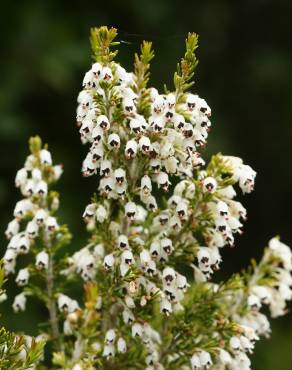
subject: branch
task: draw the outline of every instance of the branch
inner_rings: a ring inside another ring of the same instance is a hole
[[[176,91],[177,102],[180,103],[182,102],[183,95],[185,91],[190,89],[195,82],[191,81],[194,76],[194,72],[196,67],[198,63],[195,53],[195,51],[198,47],[198,35],[194,33],[189,33],[186,40],[186,52],[184,56],[178,64],[177,67],[177,71],[174,75],[174,84]]]
[[[100,62],[106,65],[110,63],[114,59],[118,52],[119,51],[110,51],[110,47],[119,45],[119,42],[113,42],[117,35],[117,28],[109,28],[104,26],[97,28],[92,28],[91,33],[90,40],[93,54],[93,58],[96,62]]]

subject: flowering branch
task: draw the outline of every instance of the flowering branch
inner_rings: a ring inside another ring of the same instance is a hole
[[[39,138],[31,139],[30,145],[32,153],[16,177],[16,184],[26,199],[17,203],[14,213],[15,219],[9,224],[6,234],[10,241],[4,257],[5,274],[14,273],[17,255],[31,253],[36,262],[18,273],[16,282],[25,289],[15,299],[13,306],[16,312],[25,309],[26,295],[36,295],[47,305],[51,324],[49,339],[58,339],[59,343],[52,355],[52,366],[68,370],[97,369],[144,369],[149,370],[178,369],[250,369],[249,354],[253,352],[255,342],[261,336],[268,336],[270,331],[269,321],[261,311],[262,305],[268,305],[273,317],[286,313],[286,302],[292,298],[291,285],[292,256],[290,249],[276,238],[272,239],[259,264],[253,262],[250,268],[218,285],[212,282],[212,276],[220,268],[222,247],[235,247],[236,234],[241,234],[246,215],[245,207],[236,200],[237,190],[249,194],[254,188],[256,172],[239,158],[220,154],[214,155],[207,165],[201,153],[206,145],[211,125],[211,110],[206,101],[189,91],[193,84],[194,72],[198,62],[195,54],[198,44],[198,35],[189,32],[186,41],[186,51],[174,76],[175,91],[162,94],[152,87],[148,87],[150,63],[154,56],[151,43],[144,41],[139,56],[135,53],[134,72],[128,72],[114,60],[118,52],[110,49],[116,45],[117,29],[102,27],[90,30],[94,62],[83,78],[82,91],[78,94],[77,123],[82,143],[90,145],[82,166],[83,177],[98,175],[97,190],[84,210],[83,217],[90,236],[87,244],[72,255],[60,259],[57,252],[70,241],[70,234],[66,226],[59,226],[54,214],[58,206],[58,196],[47,187],[58,179],[62,171],[60,166],[53,166],[50,153],[42,146]],[[79,302],[71,296],[70,283],[83,283],[83,295]]]

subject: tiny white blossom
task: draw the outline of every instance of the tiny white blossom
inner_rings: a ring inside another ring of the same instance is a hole
[[[211,177],[208,177],[204,179],[202,183],[203,185],[203,189],[205,192],[214,193],[216,191],[217,187],[217,183],[216,179]]]
[[[109,254],[104,257],[104,262],[103,264],[105,269],[108,270],[112,269],[115,263],[115,259],[113,255],[114,254]]]
[[[127,350],[127,346],[126,341],[122,338],[120,337],[117,342],[117,349],[119,353],[125,353]]]
[[[105,357],[108,359],[115,356],[115,346],[112,344],[108,344],[104,346],[103,355]]]
[[[18,233],[19,231],[20,226],[18,221],[16,220],[18,219],[12,219],[14,220],[10,221],[5,232],[7,239],[9,239]]]
[[[97,207],[96,214],[96,218],[99,223],[102,223],[107,219],[108,215],[106,208],[102,205],[100,205]]]
[[[136,322],[132,326],[132,337],[142,337],[143,332],[143,328],[142,325]]]
[[[105,335],[105,342],[106,344],[110,344],[114,343],[114,342],[116,338],[116,334],[114,329],[111,329],[107,331]]]
[[[125,206],[125,211],[126,215],[130,220],[134,220],[136,218],[137,212],[137,207],[135,203],[133,202],[128,202]]]
[[[40,159],[42,164],[48,165],[52,165],[52,159],[51,154],[48,150],[44,149],[43,148],[40,152]]]
[[[49,256],[44,250],[36,255],[36,260],[35,264],[37,268],[41,270],[42,269],[47,269],[48,267],[49,260]]]
[[[24,268],[20,270],[19,270],[18,274],[15,281],[16,281],[17,285],[21,286],[25,286],[28,283],[29,277],[30,276],[28,268]]]
[[[26,301],[27,301],[25,293],[21,293],[15,296],[14,301],[12,306],[15,313],[19,312],[24,311],[26,307]]]

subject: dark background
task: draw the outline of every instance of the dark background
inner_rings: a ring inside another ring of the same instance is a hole
[[[23,164],[27,149],[27,138],[38,133],[49,145],[56,163],[62,162],[66,168],[58,189],[61,193],[61,220],[69,224],[74,235],[73,250],[80,248],[86,240],[81,214],[96,186],[96,179],[83,179],[80,174],[81,163],[86,151],[81,145],[75,123],[76,99],[84,73],[90,66],[89,28],[93,26],[112,25],[121,30],[119,39],[124,41],[118,58],[127,69],[131,68],[134,54],[143,39],[153,40],[156,56],[153,62],[151,84],[160,89],[165,81],[170,88],[174,69],[184,49],[184,38],[188,31],[195,31],[200,35],[199,64],[196,74],[195,91],[205,98],[212,108],[212,130],[208,144],[206,156],[219,151],[241,157],[258,172],[256,191],[242,200],[249,212],[244,235],[237,238],[237,249],[224,251],[224,262],[219,276],[226,277],[245,266],[252,256],[259,257],[269,238],[280,233],[284,242],[292,244],[291,202],[292,176],[291,170],[292,138],[291,118],[292,94],[291,1],[268,0],[172,1],[167,0],[127,1],[37,1],[2,2],[0,29],[1,54],[0,65],[0,220],[3,233],[11,216],[15,202],[21,197],[13,186],[15,173]],[[290,315],[273,321],[273,338],[257,345],[253,370],[291,370],[292,322]],[[32,301],[25,314],[13,315],[6,303],[3,320],[11,329],[26,330],[32,334],[36,332],[36,322],[45,317],[45,311]],[[1,237],[1,255],[5,250],[7,242]]]

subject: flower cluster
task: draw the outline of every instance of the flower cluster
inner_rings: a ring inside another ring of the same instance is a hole
[[[65,273],[77,272],[85,281],[94,279],[98,276],[113,275],[120,285],[115,297],[121,304],[124,322],[134,327],[139,319],[139,308],[151,304],[153,300],[146,297],[155,296],[160,303],[160,312],[166,315],[183,310],[182,302],[188,286],[187,278],[176,270],[177,264],[183,262],[194,268],[196,282],[203,282],[209,280],[214,271],[218,269],[221,261],[220,249],[226,245],[234,246],[234,233],[241,233],[242,222],[246,217],[246,211],[242,204],[234,200],[236,193],[234,185],[238,184],[244,194],[253,191],[256,174],[251,167],[244,164],[240,158],[218,155],[206,166],[200,152],[205,147],[211,124],[211,110],[206,101],[198,96],[184,91],[183,82],[187,82],[194,66],[188,65],[189,71],[176,75],[175,91],[161,94],[154,88],[148,88],[140,81],[149,79],[141,71],[141,63],[145,71],[153,54],[148,43],[143,44],[140,58],[136,55],[134,72],[128,72],[116,62],[100,58],[98,52],[96,60],[84,77],[83,88],[78,97],[77,120],[82,143],[90,143],[90,149],[83,163],[82,172],[84,176],[99,175],[99,198],[95,197],[85,210],[83,216],[88,228],[94,234],[90,244],[70,258],[70,267]],[[195,49],[196,37],[190,34],[187,40],[187,52],[180,65],[188,64],[188,54]],[[125,294],[119,293],[124,288]]]
[[[29,254],[33,258],[26,267],[19,269],[15,280],[17,285],[25,290],[14,297],[13,308],[14,312],[24,311],[26,306],[27,295],[33,294],[34,281],[29,287],[30,278],[34,280],[37,275],[45,277],[52,261],[51,255],[55,247],[58,243],[62,244],[69,236],[66,228],[59,226],[56,218],[54,215],[59,206],[59,198],[56,192],[49,190],[50,185],[58,181],[63,171],[62,165],[53,165],[51,154],[46,147],[42,148],[40,138],[36,137],[30,139],[30,147],[31,153],[27,158],[23,167],[16,173],[15,183],[24,198],[16,203],[13,214],[14,218],[9,223],[5,233],[6,236],[9,241],[4,257],[4,270],[6,274],[15,273],[16,262],[18,256]]]
[[[253,269],[245,272],[243,276],[239,276],[220,286],[209,282],[208,298],[213,304],[218,301],[223,308],[216,309],[215,314],[221,316],[219,320],[214,318],[212,330],[214,342],[210,348],[204,348],[210,337],[208,329],[200,329],[200,344],[191,359],[191,369],[203,369],[207,366],[217,370],[232,369],[251,369],[251,362],[248,355],[253,353],[255,344],[261,337],[268,337],[271,331],[269,321],[265,313],[261,312],[264,306],[268,306],[273,317],[285,315],[287,309],[286,302],[292,300],[292,279],[291,275],[292,267],[292,254],[290,249],[277,238],[271,239],[262,259],[258,265],[254,265]],[[197,315],[199,310],[190,306],[185,309]],[[198,304],[200,300],[193,300],[192,305]],[[225,329],[222,336],[222,327]],[[209,309],[207,304],[205,309]]]
[[[275,237],[269,241],[269,246],[266,250],[262,260],[255,270],[253,278],[248,282],[248,293],[247,304],[249,308],[249,314],[244,317],[243,324],[253,328],[258,334],[268,336],[270,332],[269,322],[266,316],[259,311],[266,304],[269,308],[272,317],[278,317],[287,313],[286,302],[292,300],[292,278],[291,274],[292,268],[292,254],[290,248]]]

